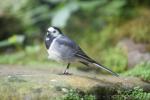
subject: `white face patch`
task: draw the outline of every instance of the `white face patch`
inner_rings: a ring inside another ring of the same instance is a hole
[[[59,31],[52,27],[49,27],[48,30],[50,33],[52,35],[56,37],[62,34],[59,33]],[[47,34],[49,34],[48,32]]]
[[[50,27],[49,26],[48,31],[53,32],[55,29],[52,27]]]

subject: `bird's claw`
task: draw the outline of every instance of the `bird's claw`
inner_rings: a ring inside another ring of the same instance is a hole
[[[63,73],[63,75],[73,75],[67,71],[69,70],[65,70]]]

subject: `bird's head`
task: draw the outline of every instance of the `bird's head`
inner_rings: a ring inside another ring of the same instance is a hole
[[[48,35],[55,37],[62,35],[62,33],[60,29],[56,27],[52,26],[48,28],[47,32],[47,36],[50,36]]]
[[[45,36],[45,43],[47,50],[49,48],[51,43],[52,43],[53,39],[57,37],[62,35],[62,33],[60,29],[56,27],[52,26],[48,28],[47,33]]]

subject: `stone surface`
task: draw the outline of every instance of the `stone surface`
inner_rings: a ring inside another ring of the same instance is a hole
[[[150,53],[146,51],[146,48],[148,44],[136,43],[132,40],[130,39],[123,39],[125,40],[121,40],[118,44],[118,46],[126,50],[127,51],[128,61],[128,67],[131,68],[140,63],[141,62],[145,62],[150,61]]]
[[[55,98],[56,96],[60,96],[65,93],[71,88],[76,89],[78,89],[84,92],[89,92],[99,94],[103,93],[103,94],[107,93],[108,94],[112,94],[118,90],[119,89],[130,89],[134,87],[138,86],[142,87],[145,91],[150,91],[150,84],[142,81],[140,79],[132,77],[117,77],[106,75],[95,74],[91,72],[91,73],[82,72],[74,69],[75,68],[71,68],[70,72],[72,72],[72,75],[63,75],[59,74],[63,71],[63,68],[59,67],[61,68],[35,69],[29,69],[25,67],[3,67],[6,65],[1,65],[0,68],[0,84],[2,84],[5,80],[5,84],[12,84],[16,87],[16,91],[20,91],[20,87],[21,89],[24,87],[19,86],[19,89],[18,87],[17,85],[19,85],[23,83],[24,84],[28,84],[26,85],[28,86],[24,85],[29,88],[24,90],[31,91],[31,89],[33,93],[33,91],[40,92],[41,96],[43,94],[49,95],[51,98]],[[31,94],[25,91],[23,93],[27,94]],[[14,81],[15,83],[16,85],[15,85],[14,85]],[[31,87],[29,86],[28,85],[31,85]],[[31,98],[30,95],[29,98]],[[46,93],[44,92],[47,91]]]

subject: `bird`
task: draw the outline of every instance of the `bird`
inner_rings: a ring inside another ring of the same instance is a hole
[[[48,58],[55,61],[60,62],[66,63],[67,65],[63,73],[64,74],[69,74],[69,71],[68,71],[71,64],[71,63],[75,62],[79,62],[87,66],[95,66],[100,68],[112,74],[113,75],[118,77],[119,75],[108,68],[102,65],[88,56],[87,55],[80,47],[76,42],[71,39],[61,31],[58,27],[54,26],[50,26],[47,30],[47,32],[44,39],[46,48],[48,53]]]

